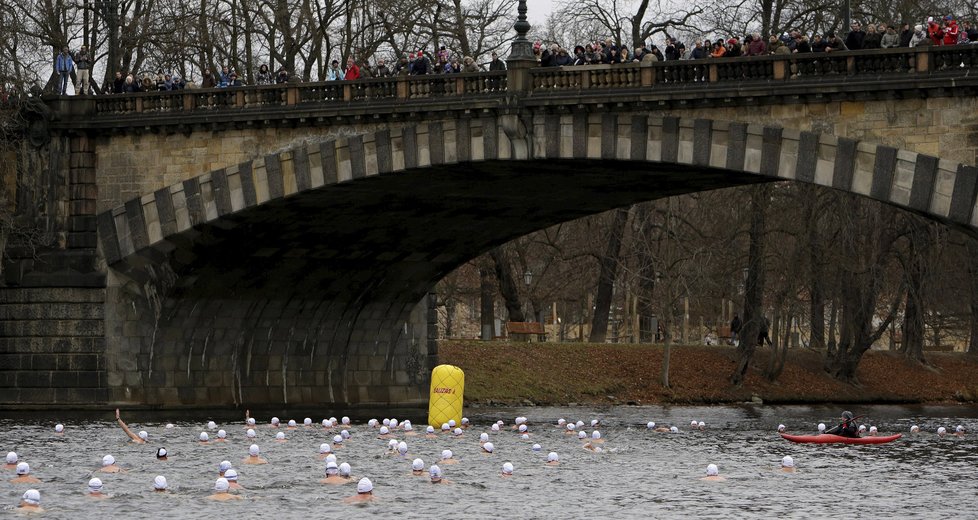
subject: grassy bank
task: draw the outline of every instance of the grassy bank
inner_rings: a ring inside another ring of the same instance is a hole
[[[671,353],[670,388],[663,388],[660,383],[663,347],[658,345],[514,343],[448,340],[439,343],[439,363],[457,365],[465,371],[465,397],[467,402],[519,404],[528,401],[537,404],[599,403],[676,404],[744,402],[755,396],[773,403],[871,402],[972,402],[978,399],[978,357],[954,353],[928,353],[929,367],[907,361],[899,355],[887,352],[867,352],[858,369],[859,386],[843,384],[827,376],[821,369],[822,354],[800,348],[790,352],[783,372],[776,382],[769,382],[763,377],[762,368],[767,366],[769,350],[760,348],[743,387],[734,389],[728,381],[736,360],[734,347],[674,346]]]

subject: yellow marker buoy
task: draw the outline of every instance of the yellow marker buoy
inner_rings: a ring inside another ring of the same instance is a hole
[[[458,367],[450,365],[439,365],[432,371],[429,405],[429,413],[428,424],[434,426],[436,430],[453,418],[460,425],[462,415],[464,384],[464,371]]]

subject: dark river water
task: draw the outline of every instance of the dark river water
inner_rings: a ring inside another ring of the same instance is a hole
[[[473,426],[459,439],[443,435],[433,438],[396,436],[409,444],[408,458],[387,454],[387,440],[377,439],[377,431],[358,421],[349,429],[352,436],[336,453],[339,461],[351,464],[354,477],[368,476],[374,483],[375,502],[348,506],[341,499],[355,494],[356,482],[339,486],[320,485],[326,463],[318,459],[318,447],[339,431],[325,431],[314,416],[315,427],[286,430],[288,442],[278,443],[266,417],[259,419],[257,443],[270,464],[259,466],[240,465],[251,443],[241,421],[217,423],[228,432],[228,443],[203,445],[196,442],[202,430],[217,438],[204,421],[184,422],[173,416],[174,429],[166,429],[162,423],[140,423],[134,412],[125,417],[134,431],[147,430],[150,443],[133,445],[114,422],[65,421],[65,435],[54,435],[54,421],[0,420],[0,455],[15,450],[43,483],[32,485],[8,483],[15,471],[4,469],[0,492],[0,516],[13,516],[21,495],[32,486],[42,492],[43,518],[273,518],[376,517],[399,518],[746,518],[978,518],[978,433],[938,438],[936,428],[963,425],[969,432],[978,431],[978,410],[974,407],[863,407],[852,410],[881,433],[904,432],[904,438],[881,446],[798,445],[782,440],[774,431],[781,422],[793,433],[814,433],[818,422],[830,423],[842,411],[836,407],[660,407],[468,409]],[[244,500],[217,503],[204,499],[212,490],[221,460],[230,460],[238,472]],[[602,421],[603,453],[582,449],[583,442],[555,428],[556,419]],[[453,451],[458,464],[440,465],[449,484],[435,485],[410,473],[411,460],[419,456],[430,466],[445,448]],[[88,482],[105,454],[112,454],[125,473],[99,475],[110,498],[96,501],[86,496]],[[507,422],[503,432],[489,434],[496,453],[482,454],[478,438],[497,418]],[[531,435],[528,441],[509,429],[517,415],[528,417]],[[710,463],[718,465],[723,482],[700,480]],[[162,494],[152,492],[154,476],[165,475],[171,492]],[[649,432],[646,422],[679,427],[679,434]],[[798,471],[786,474],[778,467],[783,456],[792,455]],[[157,462],[155,452],[164,445],[171,454],[169,461]],[[560,454],[560,466],[544,465],[549,451]],[[516,467],[512,478],[499,475],[505,461]],[[693,419],[706,422],[706,431],[689,431]],[[921,434],[908,435],[911,424],[919,424]],[[420,420],[414,430],[424,433]]]

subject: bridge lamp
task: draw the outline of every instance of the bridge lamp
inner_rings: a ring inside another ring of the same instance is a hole
[[[523,277],[526,285],[528,287],[532,285],[533,278],[533,274],[531,270],[527,269],[524,273]]]

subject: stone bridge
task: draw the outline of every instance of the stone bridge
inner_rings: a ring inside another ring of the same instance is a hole
[[[118,403],[157,406],[413,404],[425,401],[427,374],[436,356],[429,291],[441,277],[489,248],[546,226],[642,201],[703,190],[783,180],[820,184],[896,205],[973,234],[978,226],[978,111],[976,105],[978,46],[928,48],[559,69],[534,69],[519,38],[506,72],[140,94],[91,99],[52,99],[50,116],[33,124],[30,142],[22,146],[17,209],[63,240],[40,255],[15,254],[5,267],[7,285],[0,293],[0,405],[21,406]]]

